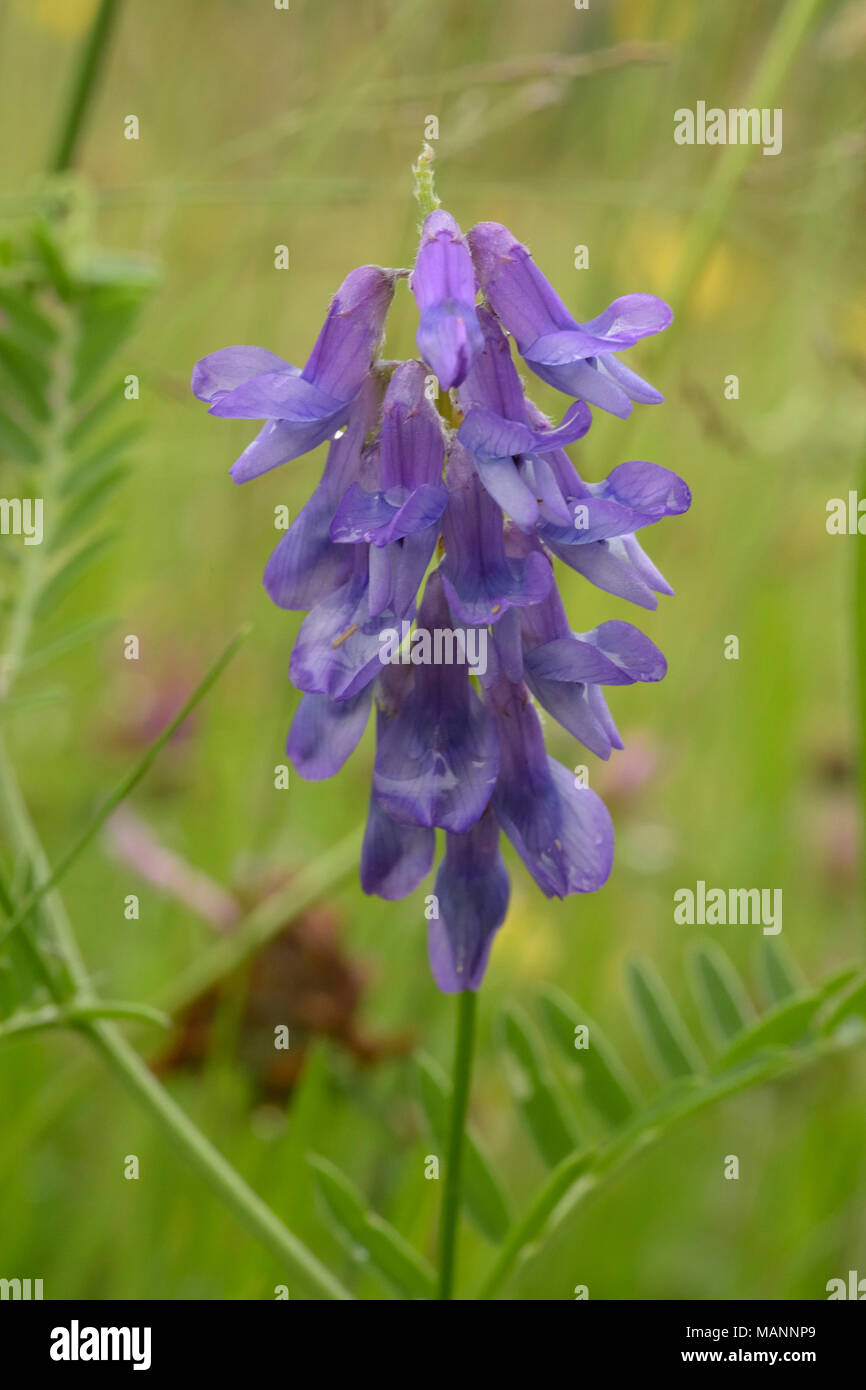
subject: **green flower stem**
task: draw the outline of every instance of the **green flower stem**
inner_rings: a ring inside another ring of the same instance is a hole
[[[465,1128],[469,1099],[474,1046],[477,997],[475,991],[465,990],[458,995],[458,1015],[449,1129],[445,1168],[445,1178],[440,1229],[439,1299],[452,1299],[456,1264],[458,1226],[460,1211],[462,1166]]]
[[[120,0],[102,0],[101,4],[81,54],[59,130],[54,153],[50,162],[51,171],[58,174],[66,171],[71,165],[83,127],[86,114],[107,51],[108,43],[120,6]]]

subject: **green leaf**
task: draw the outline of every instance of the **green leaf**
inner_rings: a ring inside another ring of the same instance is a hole
[[[830,1035],[844,1022],[853,1017],[866,1018],[866,978],[862,978],[853,985],[834,1006],[832,1010],[822,1022],[821,1027],[821,1034]]]
[[[693,1075],[704,1069],[703,1059],[664,984],[646,962],[634,959],[627,966],[627,982],[637,1024],[648,1049],[649,1054],[661,1076],[675,1078]]]
[[[805,986],[804,978],[786,950],[775,937],[765,935],[761,937],[760,960],[761,977],[769,1003],[780,1003],[802,991]]]
[[[815,992],[787,1000],[768,1013],[762,1016],[756,1024],[740,1035],[719,1060],[719,1066],[724,1068],[734,1065],[752,1056],[760,1050],[769,1047],[787,1047],[801,1040],[807,1032],[810,1024],[821,1002],[821,993]]]
[[[47,367],[4,334],[0,334],[0,366],[11,386],[16,390],[18,398],[29,413],[38,423],[45,423],[50,417],[50,412],[44,393],[44,384],[50,374]]]
[[[570,1155],[555,1168],[522,1218],[511,1227],[477,1296],[478,1301],[491,1300],[499,1290],[520,1257],[529,1253],[529,1249],[546,1225],[550,1227],[558,1223],[551,1219],[570,1192],[581,1179],[586,1179],[585,1186],[588,1191],[594,1180],[586,1175],[593,1165],[595,1154],[592,1150]]]
[[[510,1006],[503,1014],[503,1038],[508,1081],[525,1123],[542,1157],[548,1165],[554,1166],[579,1147],[576,1126],[561,1100],[553,1073],[546,1059],[543,1042],[531,1021],[522,1010]]]
[[[615,1127],[627,1121],[635,1110],[637,1090],[622,1061],[597,1024],[560,990],[553,986],[546,986],[541,993],[540,1000],[550,1033],[569,1060],[578,1064],[582,1072],[584,1090],[588,1100],[608,1123]],[[588,1029],[588,1048],[576,1048],[577,1029]]]
[[[22,663],[22,670],[30,671],[38,669],[65,653],[107,631],[114,625],[116,620],[112,618],[100,618],[90,620],[61,633],[58,637],[28,655]]]
[[[40,618],[49,613],[97,562],[106,548],[113,542],[114,536],[105,535],[97,537],[82,547],[67,561],[61,565],[43,589],[37,608],[37,613]]]
[[[126,466],[119,464],[95,478],[90,487],[76,495],[76,501],[64,511],[52,544],[52,550],[64,547],[90,525],[117,486],[128,476],[129,470]]]
[[[481,1231],[494,1243],[504,1239],[510,1224],[509,1210],[501,1185],[481,1147],[468,1126],[464,1142],[463,1173],[464,1199],[468,1213]],[[435,1141],[444,1147],[447,1141],[451,1094],[451,1085],[436,1062],[426,1055],[419,1055],[415,1060],[422,1106]]]
[[[0,406],[0,451],[13,461],[24,463],[37,463],[41,456],[41,451],[38,445],[16,422],[4,409]]]
[[[79,447],[92,432],[112,411],[125,402],[123,378],[120,378],[112,383],[96,401],[96,402],[82,413],[70,430],[66,438],[66,446],[69,451],[73,451]]]
[[[315,1186],[327,1213],[341,1239],[358,1263],[368,1262],[399,1295],[410,1299],[434,1299],[436,1295],[436,1281],[433,1269],[388,1222],[367,1208],[360,1192],[336,1166],[322,1157],[309,1155],[308,1162],[313,1171]]]
[[[702,1019],[707,1021],[708,1029],[720,1045],[728,1042],[748,1026],[754,1018],[754,1012],[743,984],[727,954],[714,944],[696,946],[691,955],[691,966],[695,992]]]
[[[123,428],[107,440],[69,473],[60,491],[61,498],[73,498],[111,470],[115,464],[125,456],[129,449],[142,433],[142,426],[136,422]]]
[[[70,398],[74,402],[80,401],[120,345],[129,335],[140,310],[145,290],[141,286],[107,284],[88,287],[82,295],[79,313],[79,338]]]
[[[74,285],[61,250],[54,238],[53,232],[46,222],[39,222],[33,228],[33,241],[35,251],[48,280],[60,298],[65,301],[71,300],[75,292]]]
[[[24,290],[7,284],[0,284],[0,310],[8,319],[18,335],[29,341],[33,347],[50,348],[57,340],[57,331],[52,323],[34,304]]]

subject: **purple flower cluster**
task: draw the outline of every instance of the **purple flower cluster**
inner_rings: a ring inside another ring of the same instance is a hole
[[[379,356],[398,272],[368,265],[352,271],[337,292],[310,357],[302,371],[263,348],[231,347],[205,357],[194,369],[191,388],[216,416],[266,421],[231,470],[235,482],[247,481],[330,440],[323,478],[267,563],[264,586],[278,607],[307,611],[290,660],[290,679],[304,693],[289,734],[288,753],[301,775],[318,780],[335,774],[358,744],[375,704],[377,747],[360,875],[364,891],[397,900],[414,891],[433,864],[436,827],[446,832],[429,929],[430,964],[439,987],[449,993],[478,987],[509,901],[509,880],[499,847],[503,831],[544,893],[552,898],[597,890],[611,871],[614,837],[610,817],[600,798],[547,753],[537,704],[601,759],[622,746],[601,687],[659,680],[667,667],[656,646],[629,623],[611,620],[586,633],[572,632],[554,580],[554,555],[601,589],[651,609],[671,589],[640,547],[635,532],[690,505],[689,489],[676,474],[649,462],[624,462],[599,483],[584,483],[564,449],[591,427],[590,404],[625,418],[634,403],[663,399],[615,355],[671,323],[670,308],[651,294],[625,295],[588,323],[577,323],[521,244],[501,224],[481,223],[464,237],[452,216],[438,209],[425,220],[410,285],[420,312],[417,342],[421,361],[389,362]],[[512,357],[509,335],[532,372],[574,400],[553,427],[526,395]],[[486,657],[473,667],[459,657],[483,636]],[[404,635],[396,657],[382,657],[385,633]]]

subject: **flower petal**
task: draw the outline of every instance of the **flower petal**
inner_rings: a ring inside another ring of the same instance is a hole
[[[191,380],[191,389],[198,399],[210,405],[215,404],[220,398],[253,378],[264,374],[277,372],[300,375],[300,370],[269,350],[253,346],[239,345],[219,350],[204,357],[195,365]]]
[[[360,875],[363,891],[392,901],[404,898],[414,891],[432,867],[435,845],[435,834],[434,830],[398,824],[390,818],[378,802],[374,794],[370,798],[368,818],[361,854]]]
[[[397,275],[396,271],[368,265],[353,270],[345,279],[331,301],[325,322],[302,373],[304,380],[316,386],[320,391],[337,399],[347,401],[357,394],[375,359],[383,338],[386,318],[393,296]]]
[[[339,771],[360,741],[368,720],[373,687],[368,687],[350,700],[335,701],[324,695],[306,694],[302,697],[291,726],[287,743],[287,753],[298,773],[306,779],[315,781],[327,779]]]
[[[475,311],[476,285],[472,261],[464,239],[454,218],[443,210],[435,210],[425,219],[411,285],[421,314],[417,337],[419,352],[436,376],[442,389],[447,390],[463,381],[473,361],[483,349],[484,341]]]
[[[413,664],[419,655],[428,657],[431,664],[415,665],[413,688],[391,720],[381,723],[372,786],[382,806],[398,822],[439,827],[458,833],[466,832],[480,817],[489,801],[499,768],[498,740],[491,718],[470,684],[468,662],[435,665],[435,635],[441,639],[453,630],[438,571],[433,572],[428,582],[412,641]],[[447,657],[460,654],[460,647],[447,648]],[[429,639],[425,650],[424,633]]]
[[[431,919],[428,926],[428,946],[431,969],[439,989],[448,994],[479,988],[485,971],[494,935],[505,919],[510,893],[508,873],[499,850],[499,828],[492,814],[487,811],[480,821],[464,835],[446,835],[446,851],[435,880],[435,894],[438,901],[438,918]]]

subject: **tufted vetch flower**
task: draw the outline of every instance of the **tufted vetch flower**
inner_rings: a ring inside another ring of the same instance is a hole
[[[573,629],[556,583],[556,564],[563,563],[598,588],[648,609],[672,590],[640,545],[636,534],[690,507],[689,488],[674,472],[649,461],[628,459],[599,481],[585,481],[567,450],[588,434],[594,406],[624,418],[634,405],[662,400],[618,355],[644,337],[669,327],[672,311],[652,294],[628,294],[589,320],[576,319],[508,228],[488,221],[463,234],[453,216],[439,208],[426,216],[412,272],[365,266],[350,273],[337,291],[306,364],[301,370],[263,347],[228,347],[199,361],[191,388],[216,417],[262,420],[260,432],[230,470],[235,482],[247,481],[328,443],[322,479],[266,562],[264,586],[276,606],[304,613],[288,666],[301,696],[288,737],[287,752],[300,775],[314,781],[336,775],[360,743],[373,715],[376,746],[360,868],[363,891],[394,901],[415,892],[434,867],[438,842],[442,852],[427,909],[430,968],[445,993],[477,989],[508,907],[507,841],[545,896],[559,898],[601,889],[611,870],[614,842],[612,820],[600,797],[547,752],[541,711],[602,760],[623,746],[603,690],[663,678],[667,663],[658,648],[632,624],[613,618],[585,631]],[[418,359],[395,362],[381,356],[388,310],[400,278],[408,278],[419,310]],[[556,424],[543,415],[525,391],[512,348],[534,374],[569,397]]]

